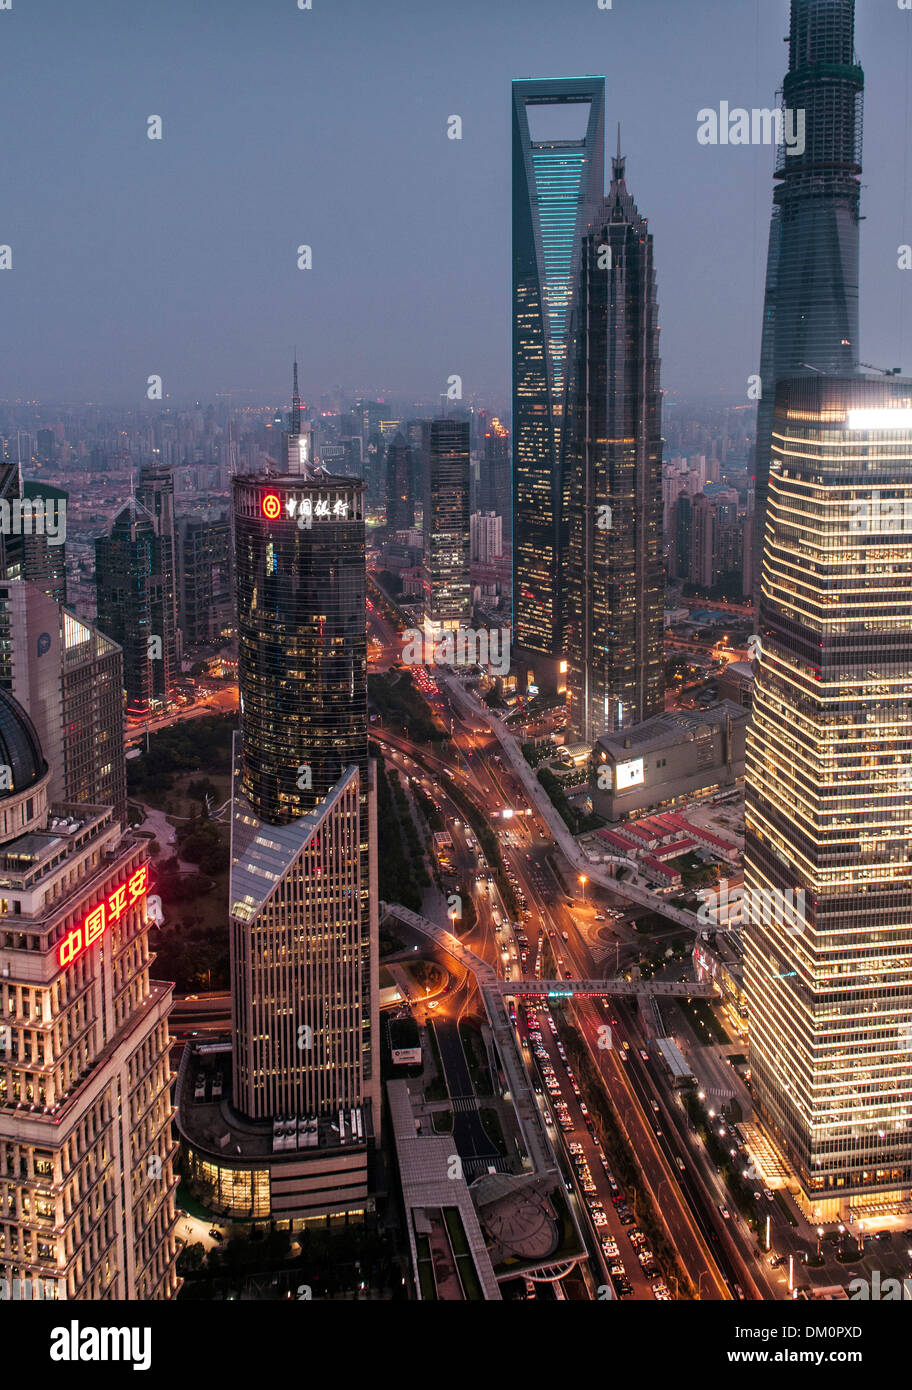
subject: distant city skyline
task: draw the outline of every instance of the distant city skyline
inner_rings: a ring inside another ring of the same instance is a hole
[[[697,141],[698,111],[721,106],[773,107],[783,68],[788,0],[711,0],[685,7],[672,0],[561,12],[539,0],[490,7],[471,0],[451,12],[404,0],[394,8],[261,8],[227,0],[211,13],[165,0],[148,13],[123,11],[109,0],[92,0],[77,11],[53,0],[39,12],[21,6],[2,16],[7,78],[0,104],[6,130],[6,205],[0,243],[11,247],[13,269],[0,272],[0,379],[4,397],[141,406],[148,376],[159,373],[170,402],[211,401],[219,394],[283,400],[290,351],[297,342],[302,393],[307,401],[333,389],[435,398],[458,373],[466,398],[509,399],[510,93],[513,78],[607,74],[607,129],[619,121],[660,264],[664,387],[683,399],[745,400],[748,376],[757,371],[773,149],[767,146],[704,146]],[[909,367],[912,314],[896,248],[910,240],[904,167],[905,85],[912,17],[893,6],[859,0],[856,38],[868,78],[861,262],[861,356],[880,365]],[[300,245],[312,247],[313,269],[296,269]],[[147,139],[148,118],[161,116],[162,140]],[[448,120],[462,119],[462,140],[447,139]],[[105,82],[86,88],[86,72],[104,72]]]

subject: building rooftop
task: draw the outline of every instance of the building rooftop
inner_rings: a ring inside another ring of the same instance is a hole
[[[275,1160],[276,1156],[294,1158],[318,1151],[362,1147],[374,1136],[369,1105],[353,1111],[342,1111],[340,1140],[340,1116],[282,1116],[259,1121],[240,1115],[232,1105],[231,1046],[219,1051],[188,1045],[182,1056],[176,1090],[179,1129],[184,1139],[192,1146],[215,1158],[227,1161]]]
[[[630,729],[604,735],[598,741],[596,747],[605,751],[616,762],[626,761],[632,756],[640,756],[644,753],[678,745],[683,741],[705,735],[722,725],[727,718],[734,723],[745,723],[749,717],[748,711],[733,701],[723,700],[702,711],[678,711],[661,714]]]

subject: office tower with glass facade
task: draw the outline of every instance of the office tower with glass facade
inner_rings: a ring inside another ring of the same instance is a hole
[[[110,534],[95,541],[97,610],[99,628],[123,649],[123,675],[127,712],[142,715],[166,704],[179,670],[176,627],[173,518],[167,484],[155,482],[142,489],[155,510],[151,510],[136,496],[116,516]]]
[[[414,524],[413,466],[412,451],[404,436],[398,431],[387,447],[386,463],[387,475],[387,527],[390,532],[410,529]]]
[[[302,475],[237,475],[233,485],[242,731],[236,738],[229,901],[232,1014],[231,1106],[240,1118],[229,1153],[218,1154],[192,1102],[197,1092],[181,1079],[180,1122],[191,1172],[231,1210],[292,1221],[328,1211],[362,1209],[369,1200],[369,1156],[379,1123],[375,774],[367,743],[366,590],[364,484],[311,466]]]
[[[745,987],[749,1009],[752,1087],[759,1112],[794,1166],[813,1219],[829,1219],[912,1195],[912,591],[912,381],[891,378],[813,376],[786,380],[777,390],[763,564],[760,643],[747,748],[745,879],[751,905],[746,928]]]
[[[859,217],[864,76],[854,54],[854,0],[791,0],[788,71],[782,89],[783,129],[792,135],[792,147],[783,142],[778,148],[766,278],[760,366],[762,396],[758,404],[755,474],[754,532],[751,545],[753,602],[758,607],[776,383],[785,377],[818,373],[850,374],[858,367]]]
[[[126,774],[123,732],[123,662],[121,649],[93,625],[79,618],[36,586],[22,581],[0,582],[0,684],[28,710],[51,768],[49,795],[54,801],[112,806],[119,823],[126,826]]]
[[[50,775],[34,726],[16,700],[0,690],[0,762],[11,770],[12,785],[0,790],[0,1124],[0,1284],[4,1298],[64,1300],[161,1300],[178,1292],[174,1156],[167,1020],[173,987],[150,979],[148,892],[150,885],[146,842],[123,832],[110,807],[49,802]]]
[[[581,240],[604,194],[604,77],[514,81],[512,92],[513,285],[512,289],[513,569],[513,647],[543,681],[554,681],[562,653],[561,604],[565,534],[562,513],[562,452],[571,300],[577,283]]]
[[[659,335],[652,237],[627,188],[624,161],[618,150],[610,190],[584,236],[569,342],[563,509],[568,530],[563,572],[563,628],[572,727],[584,744],[651,718],[664,710],[662,521],[663,515]]]
[[[429,453],[425,481],[423,534],[424,546],[422,577],[424,596],[424,623],[427,633],[439,633],[467,626],[471,620],[469,479],[470,448],[468,421],[445,418],[431,421],[429,435]]]

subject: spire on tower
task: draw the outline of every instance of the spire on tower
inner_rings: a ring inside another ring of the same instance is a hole
[[[617,128],[617,152],[616,156],[612,158],[612,171],[613,181],[618,182],[623,182],[625,178],[625,174],[626,158],[622,156],[621,149],[621,127],[619,122]]]
[[[301,431],[301,402],[298,384],[298,366],[296,358],[296,345],[294,351],[293,376],[293,393],[290,432],[292,436],[299,436]]]

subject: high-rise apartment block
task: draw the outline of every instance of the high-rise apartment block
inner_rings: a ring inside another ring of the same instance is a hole
[[[222,627],[233,619],[234,601],[232,575],[231,528],[228,518],[211,519],[194,516],[178,517],[176,524],[177,597],[178,623],[185,648],[204,645],[218,637]]]

